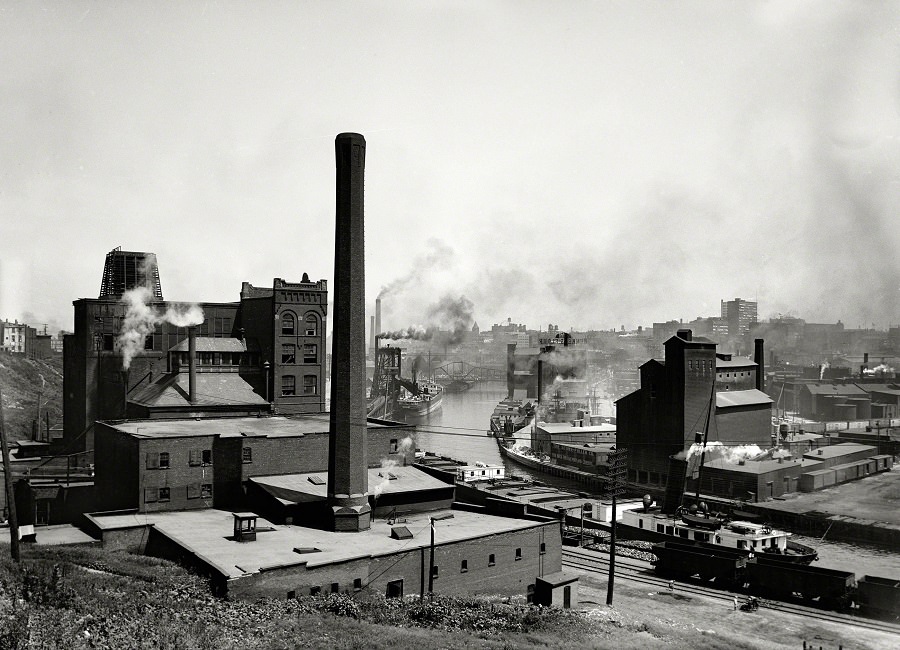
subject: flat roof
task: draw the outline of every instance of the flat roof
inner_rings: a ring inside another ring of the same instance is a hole
[[[717,356],[716,359],[716,369],[735,368],[745,368],[756,367],[757,363],[750,358],[742,357],[727,359],[723,359]]]
[[[195,350],[198,352],[245,352],[247,349],[244,340],[236,338],[227,337],[213,337],[197,336],[195,339]],[[189,352],[189,338],[185,338],[170,349],[170,351],[176,351]]]
[[[288,417],[281,416],[185,419],[133,420],[118,422],[102,422],[107,426],[138,438],[162,438],[217,435],[221,437],[292,437],[329,432],[329,413],[323,413]],[[367,429],[389,428],[393,425],[367,421]]]
[[[296,503],[323,500],[327,499],[327,471],[296,474],[251,477],[249,480],[282,501]],[[386,468],[369,468],[368,473],[368,491],[371,495],[377,491],[382,494],[412,492],[452,488],[451,484],[444,482],[413,466],[399,466]]]
[[[369,530],[355,533],[335,532],[290,525],[276,525],[261,517],[257,521],[256,541],[243,543],[232,540],[234,516],[232,512],[214,509],[159,513],[110,515],[87,515],[102,531],[150,525],[205,561],[226,577],[235,578],[251,575],[265,570],[303,564],[311,568],[352,560],[390,555],[429,547],[431,518],[435,518],[434,524],[436,545],[476,539],[493,535],[539,527],[547,523],[449,509],[404,515],[405,525],[413,534],[413,539],[391,539],[391,527],[384,518],[374,519]],[[298,549],[318,549],[318,552],[294,552]]]
[[[846,455],[862,452],[878,452],[875,446],[853,443],[839,443],[841,444],[819,447],[814,450],[804,453],[804,457],[815,460],[837,458]]]
[[[615,433],[617,428],[615,424],[604,423],[581,426],[573,426],[570,422],[554,423],[539,422],[536,426],[537,429],[549,434],[572,433]]]
[[[730,463],[721,458],[716,460],[708,461],[703,465],[727,471],[752,474],[761,474],[766,473],[791,466],[802,466],[802,459],[785,459],[782,463],[775,459],[770,459],[759,461],[755,461],[747,460],[743,465],[736,463]]]
[[[551,444],[567,448],[584,449],[586,448],[593,451],[608,451],[615,448],[615,443],[611,442],[602,443],[596,442],[588,442],[584,443],[572,442],[559,442]]]
[[[756,389],[747,389],[749,390],[731,391],[716,391],[716,408],[726,408],[740,406],[770,404],[774,401],[765,393]]]

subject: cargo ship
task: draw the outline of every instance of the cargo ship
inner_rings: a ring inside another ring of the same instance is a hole
[[[441,408],[443,396],[443,388],[435,382],[428,381],[426,382],[414,382],[412,386],[408,388],[404,385],[402,396],[397,399],[396,405],[401,414],[419,416],[431,413]]]
[[[510,437],[533,422],[535,415],[535,406],[530,402],[524,403],[519,399],[506,398],[498,403],[490,417],[490,422],[488,434],[499,438],[504,437]]]

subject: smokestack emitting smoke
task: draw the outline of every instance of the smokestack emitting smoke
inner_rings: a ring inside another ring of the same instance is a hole
[[[115,350],[123,355],[123,369],[128,371],[134,357],[144,349],[146,337],[151,334],[159,323],[167,322],[177,327],[187,327],[193,325],[198,325],[204,321],[203,310],[197,304],[171,304],[164,314],[160,314],[150,303],[153,295],[149,288],[141,286],[125,292],[122,296],[122,301],[126,306],[126,312],[121,331],[115,343]]]
[[[389,485],[390,479],[389,470],[402,465],[399,461],[390,458],[386,458],[381,460],[381,468],[386,471],[379,473],[381,480],[372,490],[372,493],[376,499],[381,495],[385,488]],[[401,455],[405,460],[405,456],[413,446],[413,442],[412,437],[408,436],[399,442],[397,454]]]
[[[188,346],[189,364],[189,400],[192,405],[196,403],[196,326],[192,325],[188,327],[189,342]]]
[[[462,341],[471,329],[474,322],[474,306],[471,300],[464,296],[454,297],[447,294],[437,302],[429,306],[426,313],[427,326],[415,325],[399,330],[381,333],[378,337],[391,340],[402,340],[406,339],[426,341],[436,340],[448,344],[454,344]],[[380,307],[380,300],[375,304]]]
[[[327,492],[333,515],[333,530],[340,532],[355,532],[370,529],[371,511],[368,500],[367,447],[365,389],[364,175],[366,144],[362,134],[342,133],[335,139],[336,183],[335,280],[331,399],[329,422],[329,464]]]
[[[765,391],[764,348],[764,339],[758,338],[754,340],[755,349],[754,352],[754,359],[757,364],[756,384],[755,388],[761,391]]]

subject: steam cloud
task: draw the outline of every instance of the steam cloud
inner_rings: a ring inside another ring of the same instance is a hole
[[[134,358],[144,347],[144,342],[160,322],[167,322],[177,327],[185,327],[202,323],[205,317],[202,310],[197,304],[171,304],[163,315],[158,313],[150,304],[153,294],[149,288],[141,286],[125,292],[122,297],[122,301],[126,306],[126,312],[121,331],[115,343],[115,350],[123,356],[123,369],[128,370]]]
[[[377,500],[390,482],[390,478],[389,474],[391,469],[401,466],[399,462],[390,458],[384,458],[381,462],[382,471],[378,473],[382,480],[371,490]],[[412,437],[408,436],[399,442],[397,453],[404,457],[413,448],[413,442]]]

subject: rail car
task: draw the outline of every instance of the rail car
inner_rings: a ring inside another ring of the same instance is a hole
[[[857,581],[858,597],[858,602],[861,612],[869,616],[894,620],[900,619],[900,580],[868,575],[864,576]]]
[[[662,577],[680,578],[682,579],[695,577],[704,582],[713,581],[719,586],[725,588],[739,588],[743,586],[748,560],[747,555],[739,551],[712,545],[706,545],[713,548],[702,548],[697,545],[666,541],[653,545],[653,552],[658,558],[654,565],[656,573]]]
[[[755,558],[748,562],[746,574],[746,582],[750,592],[765,597],[785,598],[796,597],[809,601],[817,601],[822,607],[830,609],[845,609],[850,607],[856,598],[857,583],[855,573],[835,569],[799,565],[758,563]]]
[[[855,573],[821,567],[761,562],[755,557],[749,557],[737,550],[723,550],[719,547],[712,548],[674,542],[663,542],[653,545],[653,552],[657,558],[654,564],[655,572],[662,577],[697,578],[704,582],[714,582],[717,586],[743,590],[755,595],[773,598],[801,598],[808,601],[817,601],[820,606],[832,609],[845,609],[855,601],[858,592]]]

